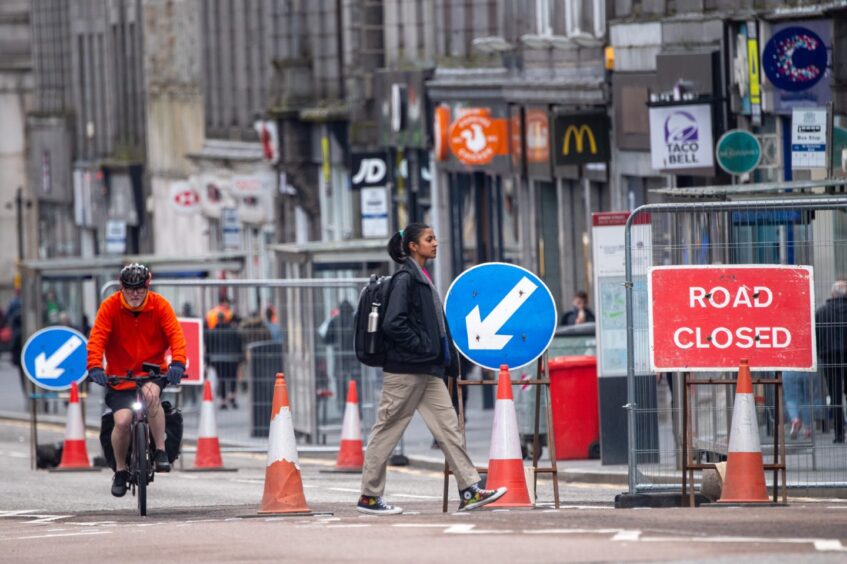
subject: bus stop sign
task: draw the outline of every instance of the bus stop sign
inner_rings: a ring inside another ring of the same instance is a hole
[[[503,364],[516,369],[534,361],[549,347],[555,332],[557,321],[556,307],[551,293],[544,283],[533,273],[521,267],[504,263],[485,263],[468,269],[455,279],[448,291],[445,302],[446,317],[449,324],[454,342],[460,353],[470,361],[484,368],[496,370]]]

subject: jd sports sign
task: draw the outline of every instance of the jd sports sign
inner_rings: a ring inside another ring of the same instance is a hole
[[[351,167],[351,183],[353,189],[359,189],[369,187],[385,187],[388,181],[388,171],[386,154],[382,152],[368,152],[364,153],[353,153]]]
[[[602,113],[559,115],[554,119],[554,139],[553,148],[555,165],[560,166],[575,165],[599,162],[607,162],[610,155],[608,134],[609,130],[608,117]]]

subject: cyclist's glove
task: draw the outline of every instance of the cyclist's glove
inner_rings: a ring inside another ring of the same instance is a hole
[[[106,374],[103,369],[99,367],[90,368],[88,376],[90,380],[97,384],[101,386],[106,386],[108,379]]]
[[[185,370],[184,364],[177,362],[173,362],[169,367],[167,374],[167,379],[169,384],[174,385],[178,385],[183,377]]]

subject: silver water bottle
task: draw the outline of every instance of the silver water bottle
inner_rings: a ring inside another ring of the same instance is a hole
[[[376,333],[378,328],[379,318],[379,303],[373,302],[368,318],[366,341],[366,347],[368,354],[375,354],[376,350]]]

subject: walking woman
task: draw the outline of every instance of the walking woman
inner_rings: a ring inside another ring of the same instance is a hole
[[[364,463],[361,495],[357,507],[360,512],[381,515],[400,514],[403,509],[386,503],[383,498],[388,460],[417,408],[440,446],[457,480],[461,497],[459,511],[473,510],[498,499],[506,493],[506,488],[488,490],[478,487],[480,477],[463,446],[457,418],[445,382],[445,375],[456,377],[459,373],[459,359],[451,338],[440,297],[425,267],[427,261],[436,257],[437,241],[433,230],[427,225],[414,223],[392,236],[387,246],[391,259],[403,265],[394,276],[383,325],[386,347],[383,390],[376,423],[371,432]]]

